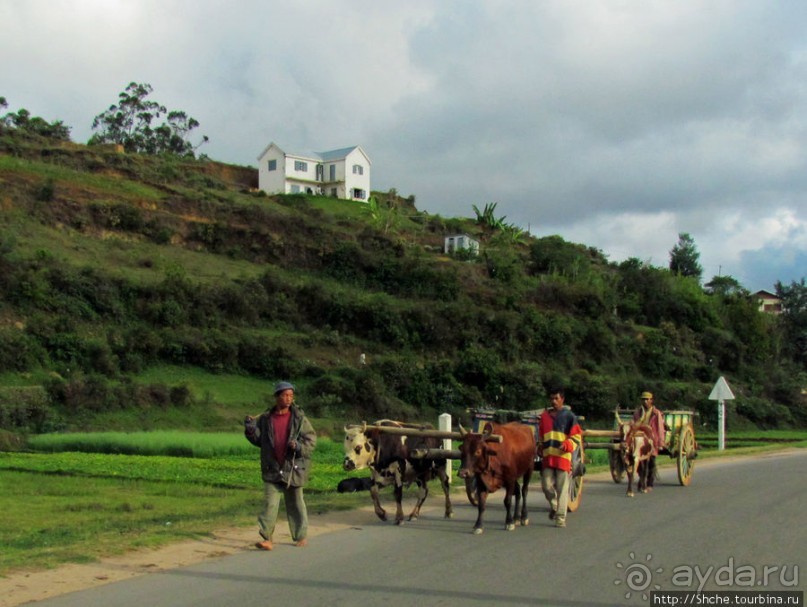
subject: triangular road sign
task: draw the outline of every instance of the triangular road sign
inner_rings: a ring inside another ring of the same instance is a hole
[[[717,401],[732,400],[735,398],[727,382],[723,376],[720,376],[713,388],[708,398],[710,400],[719,400]]]

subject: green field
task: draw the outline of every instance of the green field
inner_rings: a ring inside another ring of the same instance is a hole
[[[165,432],[131,434],[111,433],[41,436],[32,440],[31,445],[44,451],[26,452],[0,452],[0,505],[4,514],[0,521],[0,576],[19,568],[34,569],[53,567],[66,562],[83,562],[145,546],[156,546],[182,539],[205,536],[218,528],[253,524],[262,496],[258,449],[249,444],[242,435]],[[337,482],[349,475],[342,470],[342,445],[321,437],[315,450],[311,482],[306,491],[309,510],[315,512],[354,508],[367,502],[367,494],[342,495],[335,492]],[[195,457],[165,455],[165,453],[193,453]],[[164,453],[160,455],[122,454],[126,451],[141,453]],[[79,448],[89,452],[58,450]]]

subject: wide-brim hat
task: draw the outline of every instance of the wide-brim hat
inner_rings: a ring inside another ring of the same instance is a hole
[[[290,382],[281,381],[276,384],[274,388],[274,392],[273,393],[275,396],[284,391],[289,390],[295,391],[294,387]]]
[[[642,393],[640,399],[644,400],[645,399],[653,399],[653,394],[650,392],[645,391],[645,392]]]

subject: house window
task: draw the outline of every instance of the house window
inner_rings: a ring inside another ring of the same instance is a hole
[[[277,161],[276,159],[272,159],[267,162],[267,167],[268,171],[275,171],[277,168]]]
[[[365,195],[365,191],[361,189],[355,187],[352,191],[352,197],[355,199],[359,199],[364,200],[366,196]]]
[[[360,165],[353,165],[352,170],[353,170],[353,174],[359,175],[363,175],[363,167]]]
[[[300,193],[300,186],[295,184],[292,184],[290,190],[292,194],[295,194]]]
[[[307,163],[303,161],[296,160],[294,165],[295,171],[302,172],[307,172]]]
[[[329,180],[332,181],[336,181],[336,166],[336,164],[329,165]]]
[[[336,198],[338,197],[338,193],[337,188],[331,188],[330,192],[332,197]]]

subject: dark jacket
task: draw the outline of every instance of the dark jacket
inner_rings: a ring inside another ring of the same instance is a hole
[[[274,445],[274,432],[272,426],[271,415],[272,409],[267,410],[255,419],[245,421],[245,436],[252,444],[261,448],[261,465],[263,482],[271,482],[294,487],[303,487],[308,481],[311,464],[311,456],[316,444],[316,433],[302,410],[293,404],[290,410],[291,417],[289,432],[289,439],[297,442],[297,451],[287,451],[285,461],[281,469],[275,454]]]

